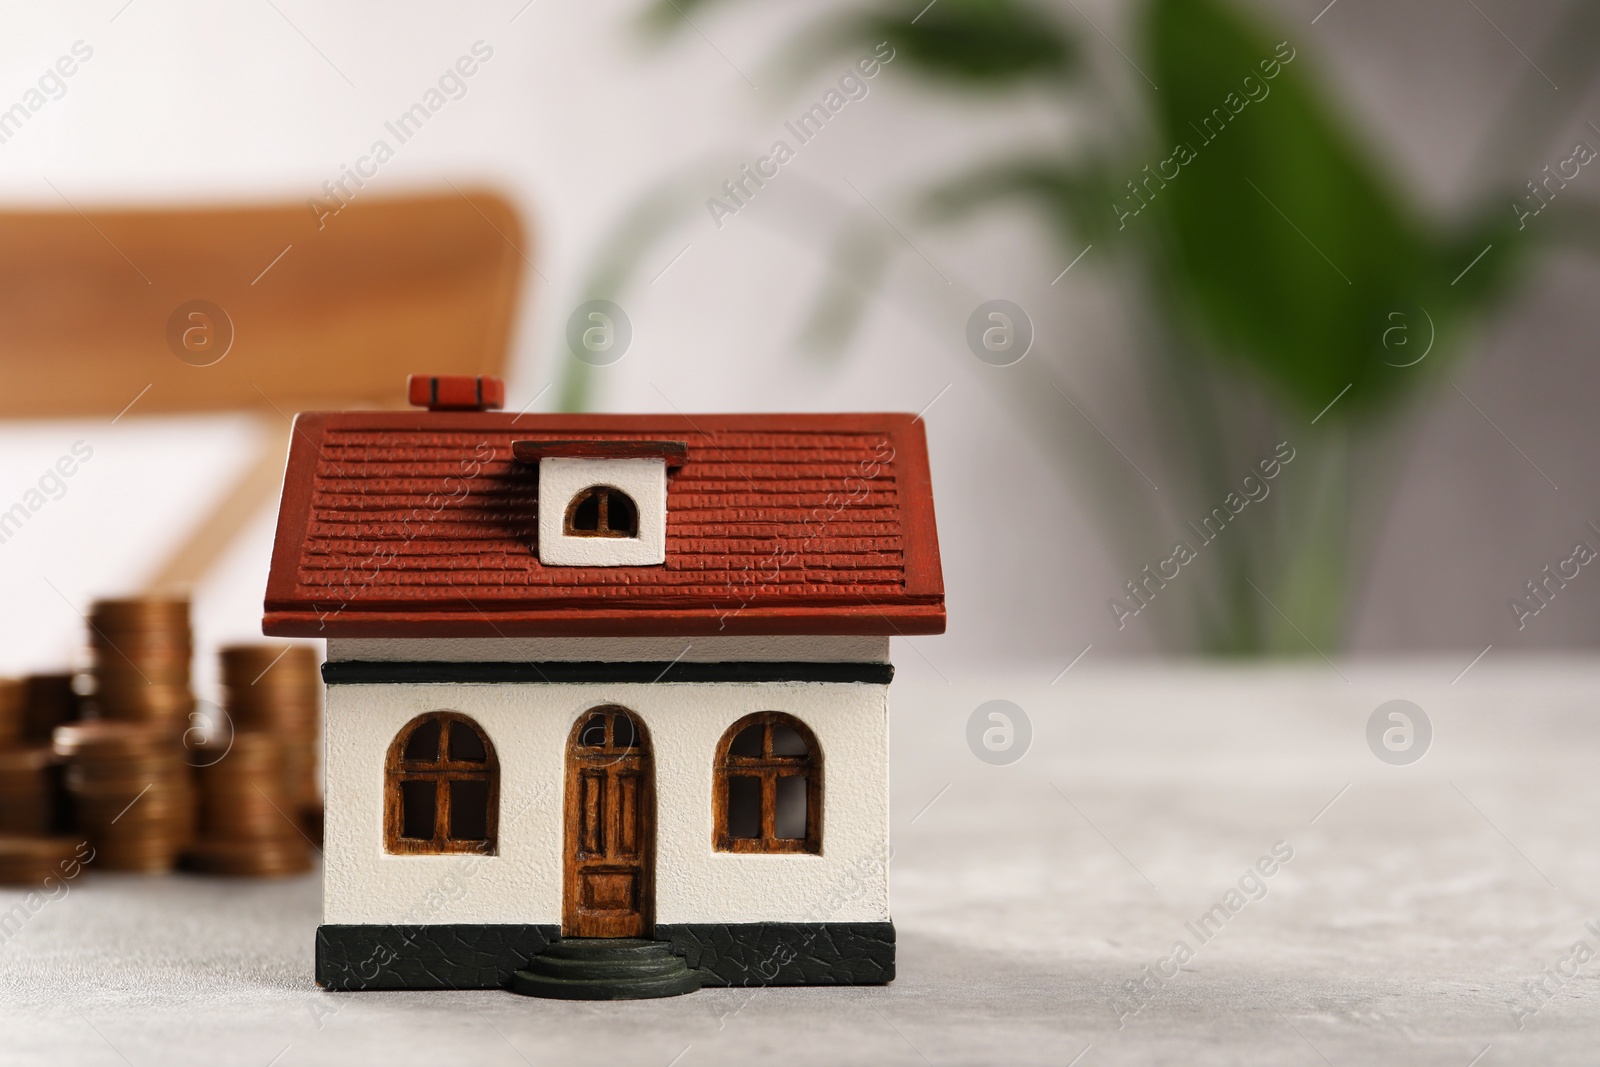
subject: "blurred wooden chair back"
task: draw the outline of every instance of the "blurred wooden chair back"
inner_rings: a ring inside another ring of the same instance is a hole
[[[78,205],[58,211],[0,213],[0,419],[131,417],[178,412],[258,410],[270,431],[259,461],[147,584],[161,588],[197,579],[259,506],[273,496],[281,475],[290,416],[304,408],[404,406],[407,373],[504,375],[526,248],[516,210],[497,193],[453,190],[447,194],[385,199],[356,197],[332,214],[337,201],[266,206],[106,210]]]

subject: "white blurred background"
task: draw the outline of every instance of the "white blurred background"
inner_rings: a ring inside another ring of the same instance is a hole
[[[494,49],[459,100],[452,101],[368,183],[364,198],[478,182],[507,193],[528,222],[528,258],[507,407],[521,408],[559,374],[562,331],[600,242],[641,194],[679,167],[753,160],[835,73],[790,97],[752,87],[810,4],[732,5],[665,48],[648,48],[638,30],[638,0],[315,5],[301,0],[244,0],[226,5],[168,0],[98,0],[89,4],[10,6],[0,13],[0,102],[10,103],[78,39],[95,50],[67,88],[0,148],[0,195],[6,206],[51,209],[157,203],[306,201],[353,161],[475,41]],[[954,677],[1000,663],[1047,681],[1091,644],[1094,659],[1170,651],[1144,618],[1118,632],[1105,603],[1123,587],[1081,468],[1019,411],[1019,378],[977,362],[962,340],[966,317],[979,300],[1004,296],[1029,310],[1039,332],[1028,362],[1048,366],[1084,408],[1058,404],[1062,424],[1087,416],[1159,486],[1166,479],[1144,423],[1125,316],[1092,253],[1052,286],[1066,262],[1026,216],[916,237],[917,254],[902,255],[848,352],[832,360],[802,354],[794,342],[825,273],[826,241],[866,200],[892,220],[905,208],[896,192],[951,164],[1046,127],[1028,100],[992,108],[912,86],[892,64],[745,209],[718,229],[706,213],[646,256],[639,284],[621,297],[635,331],[624,360],[596,372],[594,406],[605,411],[926,410],[951,628],[895,655],[904,672]],[[1588,649],[1600,636],[1600,578],[1585,573],[1520,633],[1506,604],[1542,566],[1560,561],[1599,518],[1594,343],[1600,324],[1594,262],[1555,257],[1450,376],[1496,425],[1447,387],[1430,394],[1391,457],[1399,492],[1362,573],[1347,648],[1362,655],[1438,651]],[[13,502],[79,439],[95,450],[67,489],[0,549],[0,672],[31,672],[72,661],[92,597],[133,590],[249,459],[254,424],[229,417],[140,419],[137,407],[116,423],[12,423],[0,427],[0,501]],[[1546,3],[1347,0],[1263,4],[1403,183],[1441,209],[1469,194],[1474,141],[1524,61],[1509,40],[1536,41],[1554,10]],[[264,511],[194,598],[201,645],[256,637],[275,508]],[[1125,43],[1127,5],[1081,0],[1081,17]],[[1106,41],[1083,26],[1099,64],[1120,62]],[[554,409],[553,388],[531,410]],[[204,691],[210,656],[196,666]]]

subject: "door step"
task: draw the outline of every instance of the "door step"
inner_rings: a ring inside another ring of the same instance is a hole
[[[683,959],[672,952],[668,942],[631,938],[562,938],[531,959],[527,967],[512,974],[508,987],[512,992],[527,996],[575,1000],[610,1000],[660,998],[692,992],[701,988],[700,973],[687,967]]]

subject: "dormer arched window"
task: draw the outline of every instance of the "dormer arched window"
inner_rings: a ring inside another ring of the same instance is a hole
[[[584,489],[574,496],[566,510],[563,531],[566,536],[581,537],[638,538],[639,530],[638,507],[629,495],[616,487],[607,485],[595,485]]]
[[[537,554],[541,566],[628,567],[659,566],[666,562],[668,471],[683,467],[688,449],[683,441],[628,439],[582,440],[515,441],[512,447],[514,456],[524,464],[537,464]]]

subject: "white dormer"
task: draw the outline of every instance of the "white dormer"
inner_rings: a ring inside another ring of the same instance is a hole
[[[635,566],[662,565],[665,561],[668,460],[681,465],[684,446],[678,442],[568,442],[517,442],[514,446],[518,459],[538,461],[538,557],[547,566]]]

